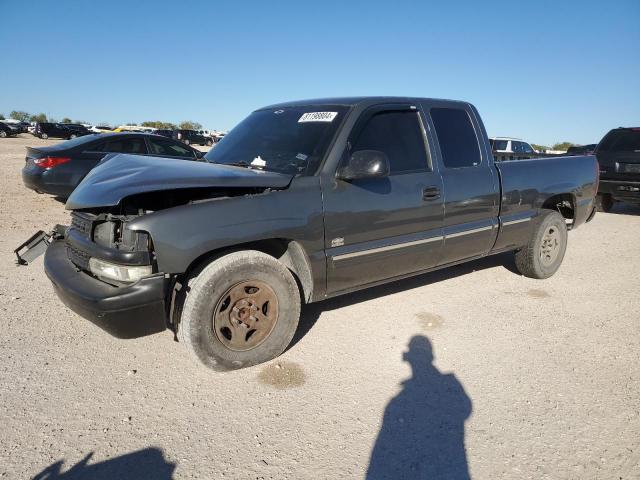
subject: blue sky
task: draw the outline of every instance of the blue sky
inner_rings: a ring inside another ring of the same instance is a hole
[[[229,129],[255,108],[280,101],[316,97],[359,95],[406,95],[469,100],[479,108],[490,135],[515,136],[546,145],[565,140],[581,143],[597,142],[611,127],[640,125],[640,0],[578,1],[392,1],[378,2],[314,1],[227,2],[103,1],[0,1],[0,114],[20,110],[88,121],[117,123],[163,120],[167,121],[196,120],[208,128]]]

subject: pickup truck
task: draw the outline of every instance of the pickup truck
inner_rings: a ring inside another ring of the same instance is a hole
[[[44,266],[58,296],[68,307],[118,338],[132,338],[170,329],[197,359],[214,370],[236,369],[264,362],[281,354],[292,339],[299,320],[301,305],[501,252],[514,251],[517,268],[525,276],[544,280],[558,271],[567,247],[567,231],[589,221],[594,216],[599,168],[594,156],[536,159],[495,164],[486,132],[476,109],[470,103],[420,98],[367,97],[301,101],[274,105],[254,111],[205,155],[206,163],[120,154],[91,171],[69,197],[65,207],[71,211],[71,226],[58,226],[50,233],[39,232],[16,250],[19,263],[27,263],[45,251]]]
[[[600,211],[609,212],[616,201],[640,205],[640,128],[635,127],[629,128],[619,127],[608,132],[595,149],[595,154],[599,162],[601,179],[597,197],[597,206]]]

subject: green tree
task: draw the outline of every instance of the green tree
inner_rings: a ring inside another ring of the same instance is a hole
[[[568,148],[575,145],[574,143],[568,142],[566,141],[564,142],[557,143],[552,146],[553,151],[554,150],[559,150],[564,151],[568,150]]]
[[[10,118],[20,121],[27,121],[30,117],[29,113],[22,111],[12,111],[10,114]]]
[[[72,120],[70,118],[66,117],[64,117],[61,121],[61,123],[72,123]]]
[[[176,129],[176,125],[173,124],[168,122],[158,121],[145,121],[141,123],[141,126],[146,127],[161,129]]]
[[[531,144],[531,145],[535,150],[540,152],[544,152],[544,151],[549,149],[549,147],[541,145],[535,144]]]
[[[184,121],[179,124],[179,128],[182,129],[194,130],[198,130],[202,129],[202,125],[200,123],[191,121]]]
[[[36,115],[30,115],[29,120],[29,121],[34,122],[47,122],[48,119],[47,118],[46,114],[42,113],[40,113]]]
[[[3,114],[0,114],[0,120],[5,120],[5,118]]]

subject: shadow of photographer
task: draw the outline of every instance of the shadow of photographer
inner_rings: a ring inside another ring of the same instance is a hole
[[[149,479],[160,480],[172,480],[175,464],[166,461],[161,450],[156,448],[147,448],[97,463],[88,464],[94,452],[88,454],[80,461],[65,472],[61,472],[64,462],[62,460],[54,463],[33,477],[32,480],[129,480]]]
[[[403,390],[390,401],[385,410],[382,426],[372,452],[367,474],[368,480],[389,479],[470,479],[464,442],[464,424],[472,411],[472,403],[454,374],[443,374],[433,364],[433,352],[429,339],[423,336],[414,336],[409,343],[409,349],[403,355],[403,359],[411,365],[413,376],[402,383]]]

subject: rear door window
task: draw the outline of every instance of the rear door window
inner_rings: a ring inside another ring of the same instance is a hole
[[[137,154],[145,154],[147,153],[145,144],[143,139],[135,138],[125,138],[106,142],[103,150],[101,151],[108,152],[124,153]]]
[[[640,153],[640,129],[634,129],[627,129],[615,130],[608,133],[597,148],[598,153],[609,152],[617,152]]]
[[[175,157],[182,157],[195,158],[195,153],[183,144],[167,140],[152,138],[154,139],[149,138],[150,154]]]
[[[447,168],[460,168],[476,166],[481,163],[481,155],[478,140],[472,123],[468,113],[464,109],[450,108],[441,108],[437,107],[431,109],[430,113],[436,132],[444,166]]]

